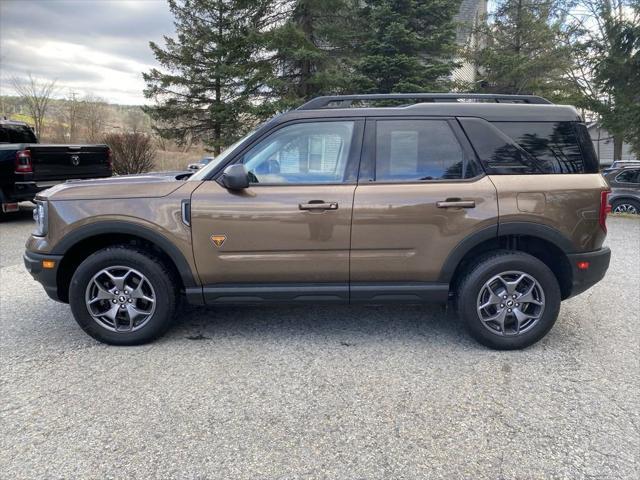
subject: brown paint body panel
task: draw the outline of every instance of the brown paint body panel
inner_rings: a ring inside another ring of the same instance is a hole
[[[130,198],[137,191],[129,191],[129,198],[114,198],[86,199],[82,201],[66,201],[67,193],[62,197],[66,200],[58,200],[58,195],[49,191],[49,229],[46,237],[29,236],[26,246],[27,250],[40,253],[49,253],[64,239],[82,229],[107,222],[125,222],[140,229],[149,230],[161,236],[173,244],[185,258],[195,278],[197,278],[191,243],[191,229],[182,222],[181,213],[181,201],[188,198],[198,184],[190,182],[168,182],[170,194],[150,200],[149,198]],[[105,197],[105,190],[100,193]]]
[[[558,231],[572,243],[574,252],[592,251],[600,248],[606,235],[598,223],[601,192],[609,188],[601,174],[551,174],[549,175],[495,175],[490,177],[498,192],[500,223],[502,225],[512,222],[529,222],[550,227]]]
[[[238,192],[230,192],[214,181],[205,181],[193,194],[191,204],[194,254],[197,262],[199,275],[203,284],[240,283],[316,282],[347,283],[349,279],[349,253],[352,205],[355,185],[257,186]],[[339,204],[337,209],[318,211],[301,210],[298,205],[320,200]],[[211,235],[226,235],[226,240],[219,248],[211,241]]]
[[[351,261],[351,282],[434,282],[438,280],[445,260],[458,243],[468,236],[484,228],[498,224],[498,211],[496,190],[488,176],[476,180],[459,182],[440,182],[405,184],[360,184],[356,190],[354,204]],[[437,203],[448,199],[456,199],[475,202],[475,208],[438,208]]]

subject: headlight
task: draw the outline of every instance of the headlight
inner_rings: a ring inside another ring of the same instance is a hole
[[[36,206],[33,212],[33,217],[36,223],[36,227],[32,235],[39,236],[45,236],[48,231],[48,202],[37,201]]]

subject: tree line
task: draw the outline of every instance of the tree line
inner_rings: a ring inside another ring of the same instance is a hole
[[[461,1],[439,0],[168,0],[176,28],[176,35],[150,45],[159,66],[143,74],[147,86],[144,93],[154,103],[144,109],[154,121],[157,134],[181,142],[201,141],[217,153],[260,121],[322,94],[462,91],[488,93],[540,94],[554,101],[573,104],[596,115],[616,139],[616,152],[619,156],[623,139],[640,152],[640,0],[498,0],[488,18],[480,18],[476,25],[466,27],[476,41],[462,45],[456,44],[456,17]],[[450,73],[464,61],[474,63],[478,76],[473,83],[454,82]]]

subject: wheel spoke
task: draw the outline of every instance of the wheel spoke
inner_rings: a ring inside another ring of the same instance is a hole
[[[121,276],[116,276],[109,272],[110,271],[105,270],[104,272],[110,279],[113,283],[115,287],[118,291],[120,291],[124,290],[124,282],[126,278],[127,275]]]
[[[495,294],[491,288],[488,288],[489,296],[485,303],[484,303],[478,308],[483,309],[484,309],[490,306],[499,304],[502,302],[502,298],[498,295]]]
[[[536,284],[532,284],[532,286],[528,289],[529,290],[519,297],[518,297],[517,301],[520,303],[530,303],[536,305],[541,306],[544,304],[538,300],[534,297],[534,291]]]
[[[526,274],[521,274],[515,279],[517,280],[509,281],[505,280],[507,279],[502,278],[502,280],[505,284],[507,288],[507,292],[510,296],[511,295],[515,293],[518,286],[522,280],[526,278]]]
[[[94,278],[93,283],[97,288],[97,295],[89,303],[94,303],[101,300],[111,300],[116,297],[95,279]]]
[[[130,294],[131,298],[144,300],[148,302],[154,302],[154,299],[150,297],[145,294],[142,288],[143,286],[143,281],[141,281],[135,289],[130,292]]]
[[[491,317],[484,319],[485,322],[496,322],[500,327],[501,332],[504,332],[504,323],[507,315],[507,311],[506,309],[502,309],[495,315]]]
[[[106,317],[112,321],[114,322],[114,326],[116,326],[116,316],[118,312],[119,306],[118,304],[114,304],[110,309],[100,315]]]

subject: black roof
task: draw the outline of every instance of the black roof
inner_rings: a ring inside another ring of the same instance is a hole
[[[402,116],[440,116],[477,117],[492,121],[582,121],[578,111],[572,106],[556,105],[541,97],[524,95],[458,94],[426,94],[393,94],[355,95],[319,97],[308,102],[296,110],[290,111],[279,117],[281,121],[300,118]],[[387,106],[366,106],[381,101],[392,101],[401,105]]]

